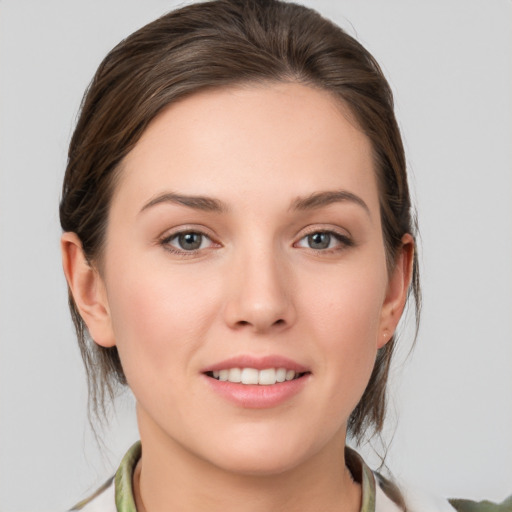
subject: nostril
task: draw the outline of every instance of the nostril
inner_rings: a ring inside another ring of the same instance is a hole
[[[239,327],[243,327],[253,325],[250,321],[242,320],[239,321],[235,324]],[[270,325],[274,326],[281,326],[286,324],[286,321],[283,319],[279,319],[277,320]]]

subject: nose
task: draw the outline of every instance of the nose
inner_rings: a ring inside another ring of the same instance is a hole
[[[296,314],[293,299],[293,281],[286,262],[270,250],[260,250],[244,257],[239,257],[231,268],[228,285],[229,289],[227,303],[225,309],[225,321],[232,329],[247,329],[260,334],[284,330],[289,327],[295,322]]]

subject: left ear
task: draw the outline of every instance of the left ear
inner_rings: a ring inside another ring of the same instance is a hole
[[[379,338],[377,341],[377,348],[381,348],[390,340],[394,333],[403,312],[407,298],[409,287],[412,277],[414,254],[415,249],[413,237],[409,234],[405,234],[402,238],[402,244],[397,255],[394,268],[390,274],[385,298],[381,312],[381,316]]]

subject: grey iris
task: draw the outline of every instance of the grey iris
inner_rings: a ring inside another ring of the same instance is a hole
[[[325,249],[329,247],[331,239],[331,235],[328,233],[322,233],[321,232],[308,235],[308,244],[310,248],[317,249]]]
[[[198,233],[189,232],[191,233],[186,233],[178,235],[178,241],[181,248],[185,250],[195,250],[200,248],[202,240],[202,235]]]

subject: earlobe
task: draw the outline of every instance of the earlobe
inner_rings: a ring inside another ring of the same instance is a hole
[[[409,234],[405,234],[402,238],[402,244],[397,257],[395,266],[390,276],[385,299],[382,310],[380,326],[380,335],[377,344],[378,348],[383,347],[391,338],[396,328],[401,317],[407,300],[408,292],[412,277],[414,254],[414,238]]]
[[[63,268],[69,288],[79,312],[87,327],[91,338],[99,345],[106,347],[113,347],[115,343],[105,287],[103,280],[97,269],[90,265],[83,252],[81,241],[75,233],[65,232],[61,238],[61,248]]]

